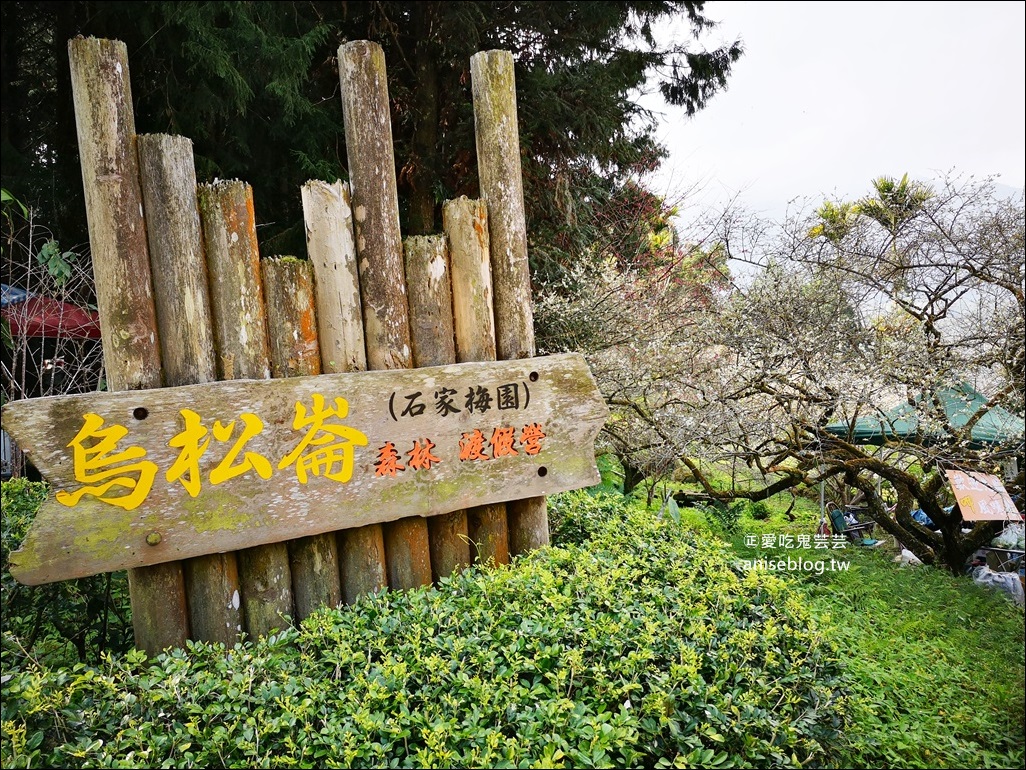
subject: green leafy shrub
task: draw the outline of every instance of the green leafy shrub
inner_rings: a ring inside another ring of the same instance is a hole
[[[845,716],[837,656],[787,582],[766,573],[740,574],[724,545],[704,543],[672,522],[581,495],[552,503],[563,531],[582,543],[540,550],[508,567],[463,572],[430,589],[377,594],[341,610],[318,612],[296,629],[232,649],[198,643],[147,661],[139,652],[108,659],[101,666],[54,670],[28,665],[11,674],[3,693],[3,766],[427,767],[797,766],[823,764]]]
[[[770,510],[766,503],[762,501],[749,501],[748,510],[748,514],[755,520],[760,521],[768,519],[770,515]]]
[[[733,529],[729,534],[737,534],[740,518],[747,517],[756,521],[764,521],[770,517],[771,513],[770,507],[763,501],[752,501],[741,497],[730,504],[730,513]]]
[[[48,485],[19,478],[14,478],[0,484],[0,498],[2,502],[2,525],[0,537],[0,605],[3,615],[2,653],[5,670],[19,658],[31,655],[51,666],[70,665],[76,662],[98,662],[104,651],[126,651],[133,643],[126,574],[122,572],[37,586],[24,586],[14,580],[9,571],[9,555],[19,548],[38,508],[48,495]]]
[[[622,494],[623,490],[623,482],[624,472],[621,464],[613,452],[607,452],[596,457],[596,464],[600,473],[601,482],[597,489],[608,492],[618,492]]]
[[[695,506],[704,513],[709,521],[712,531],[725,539],[730,539],[739,532],[741,517],[747,501],[738,501],[729,505],[719,501],[714,501],[710,503],[700,503]]]
[[[626,518],[628,508],[622,496],[603,491],[592,493],[580,491],[549,497],[548,511],[550,538],[553,545],[579,545],[589,540],[597,533],[617,521],[622,521]]]

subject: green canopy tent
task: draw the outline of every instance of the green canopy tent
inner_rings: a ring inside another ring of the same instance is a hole
[[[851,422],[838,422],[827,425],[824,431],[857,444],[881,445],[890,441],[917,438],[925,443],[939,440],[944,435],[937,429],[927,425],[921,428],[918,410],[907,402],[879,414],[860,417]],[[1009,450],[1015,451],[1022,448],[1024,429],[1024,417],[1014,414],[1000,406],[992,406],[974,425],[971,432],[970,449],[983,449],[1006,445]],[[949,425],[956,430],[963,428],[975,414],[987,405],[986,398],[967,383],[963,383],[953,387],[936,389],[935,396],[945,413]]]
[[[920,426],[919,410],[911,404],[903,403],[878,414],[859,417],[852,421],[831,423],[824,428],[825,432],[856,444],[880,446],[891,441],[915,439],[925,444],[941,440],[945,434],[934,426]],[[975,423],[971,431],[970,450],[997,449],[997,455],[1015,456],[1022,453],[1025,428],[1023,416],[1017,415],[1000,406],[989,406],[987,412]],[[939,388],[934,391],[937,403],[943,408],[948,424],[955,430],[961,430],[976,413],[987,406],[987,399],[967,382],[952,387]],[[821,516],[825,510],[825,486],[821,484]]]

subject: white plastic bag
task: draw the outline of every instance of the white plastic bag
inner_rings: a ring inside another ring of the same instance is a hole
[[[900,562],[900,567],[913,566],[918,566],[922,565],[921,560],[913,554],[910,550],[903,548],[900,554],[894,558],[894,562]]]
[[[1024,592],[1022,583],[1017,573],[995,572],[985,565],[972,570],[975,584],[1003,591],[1011,597],[1015,603],[1021,606],[1024,604]]]
[[[1024,544],[1026,544],[1026,528],[1022,522],[1013,522],[1006,527],[998,536],[991,541],[991,544],[996,547],[1018,550],[1024,550]]]

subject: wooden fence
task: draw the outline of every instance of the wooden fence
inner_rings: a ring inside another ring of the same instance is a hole
[[[471,59],[481,200],[448,200],[443,207],[444,234],[401,239],[384,56],[379,46],[366,40],[343,44],[338,55],[350,183],[311,181],[301,189],[309,259],[286,257],[259,258],[251,187],[239,180],[197,184],[189,138],[135,134],[126,47],[118,41],[78,38],[69,43],[74,101],[108,386],[111,391],[158,388],[233,379],[260,379],[527,358],[535,354],[512,56],[504,51],[481,52]],[[321,605],[335,606],[377,589],[419,587],[479,559],[505,563],[510,556],[548,543],[545,497],[455,511],[427,518],[394,512],[395,521],[128,570],[137,647],[153,652],[194,639],[234,643],[242,631],[254,638],[281,626],[284,616],[301,619]]]

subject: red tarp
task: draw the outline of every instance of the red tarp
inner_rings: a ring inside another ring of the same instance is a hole
[[[4,319],[9,323],[12,336],[43,337],[54,337],[58,336],[78,338],[99,339],[101,335],[97,312],[50,298],[33,295],[24,301],[4,307],[1,312]]]

